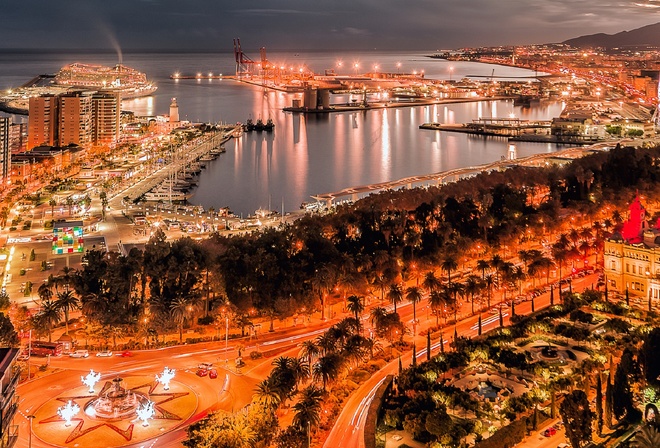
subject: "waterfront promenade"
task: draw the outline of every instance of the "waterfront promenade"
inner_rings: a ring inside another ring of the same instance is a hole
[[[318,201],[325,202],[327,207],[331,206],[333,201],[345,199],[356,200],[362,195],[378,192],[382,190],[388,190],[400,188],[410,188],[426,183],[433,183],[440,185],[450,181],[455,181],[465,177],[473,176],[479,173],[502,169],[512,165],[537,166],[544,164],[549,160],[562,158],[571,159],[577,158],[595,150],[605,150],[615,146],[617,142],[606,142],[584,147],[574,147],[551,153],[541,153],[518,159],[504,159],[482,165],[459,168],[431,174],[411,176],[401,179],[356,187],[350,187],[336,192],[313,195],[312,197]]]

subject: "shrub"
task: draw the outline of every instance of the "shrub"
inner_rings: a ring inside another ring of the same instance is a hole
[[[209,316],[206,316],[198,318],[198,324],[201,325],[211,325],[214,321],[214,320],[213,316]]]
[[[249,355],[252,360],[254,360],[259,359],[263,357],[263,355],[261,352],[255,351],[251,351]]]

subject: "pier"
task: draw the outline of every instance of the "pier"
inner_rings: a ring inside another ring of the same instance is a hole
[[[166,180],[174,173],[185,170],[188,165],[195,162],[212,151],[225,143],[240,132],[242,135],[242,129],[240,125],[228,127],[222,131],[217,131],[199,141],[193,145],[186,145],[182,146],[175,151],[173,155],[174,161],[165,164],[160,168],[151,173],[147,174],[141,181],[123,192],[116,194],[121,194],[131,200],[134,200],[145,194]],[[182,160],[176,160],[179,155]]]
[[[550,135],[551,126],[552,120],[537,120],[533,121],[516,118],[479,118],[470,123],[462,124],[457,124],[425,123],[420,125],[420,129],[436,130],[474,134],[492,136],[519,137],[524,134],[545,135]]]
[[[358,200],[360,195],[375,193],[384,190],[389,190],[401,188],[412,188],[425,183],[433,183],[438,186],[449,182],[473,176],[485,172],[505,169],[513,165],[524,166],[541,166],[558,160],[569,161],[583,156],[591,151],[602,151],[614,146],[617,142],[603,143],[587,147],[571,148],[552,153],[541,153],[514,160],[505,159],[481,165],[454,169],[432,174],[413,176],[397,180],[372,184],[358,187],[351,187],[335,192],[310,196],[320,202],[324,202],[328,208],[332,206],[333,201],[345,198],[354,201]]]

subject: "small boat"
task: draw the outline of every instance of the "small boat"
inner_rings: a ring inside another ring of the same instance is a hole
[[[255,130],[255,125],[252,119],[248,119],[246,123],[243,126],[244,131],[249,132]]]

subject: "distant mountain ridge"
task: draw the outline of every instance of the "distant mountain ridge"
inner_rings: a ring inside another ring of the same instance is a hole
[[[608,48],[632,46],[660,46],[660,22],[636,29],[612,34],[601,33],[582,36],[564,41],[563,43],[569,45],[580,48],[589,47],[604,47]]]

